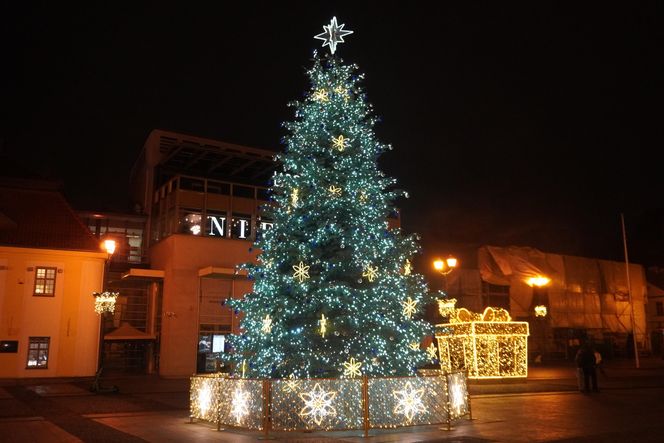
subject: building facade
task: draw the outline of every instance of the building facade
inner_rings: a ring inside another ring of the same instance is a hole
[[[92,376],[96,371],[100,332],[99,318],[95,312],[93,292],[100,291],[103,285],[104,271],[107,254],[102,251],[97,240],[80,221],[58,190],[51,183],[4,180],[0,185],[0,378],[57,377]]]

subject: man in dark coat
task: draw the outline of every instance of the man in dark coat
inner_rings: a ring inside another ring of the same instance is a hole
[[[594,350],[590,343],[585,343],[577,352],[575,359],[578,368],[581,368],[583,372],[583,390],[587,393],[591,391],[595,392],[599,392],[597,381],[596,364]]]

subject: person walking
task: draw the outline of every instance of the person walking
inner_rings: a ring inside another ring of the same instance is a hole
[[[595,362],[596,370],[605,378],[607,378],[607,375],[604,369],[603,360],[600,352],[596,349],[594,350]]]
[[[577,352],[575,359],[578,368],[580,368],[583,374],[583,392],[588,393],[592,391],[595,392],[599,392],[597,380],[595,357],[594,349],[590,343],[586,342]]]

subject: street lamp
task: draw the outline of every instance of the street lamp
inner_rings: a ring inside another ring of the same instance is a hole
[[[535,318],[538,319],[538,325],[541,332],[541,356],[540,358],[544,356],[546,352],[546,324],[545,320],[548,313],[547,305],[545,298],[542,293],[543,289],[542,288],[548,285],[551,281],[551,279],[545,276],[537,275],[527,279],[526,283],[533,288],[533,302],[534,307],[533,310]]]
[[[108,312],[114,313],[116,301],[119,293],[115,292],[111,292],[107,290],[107,279],[111,258],[116,248],[116,242],[112,239],[107,239],[102,242],[102,248],[107,252],[107,258],[104,264],[104,268],[102,276],[102,292],[92,292],[95,299],[95,311],[99,316],[99,337],[97,367],[97,375],[92,390],[99,390],[99,378],[103,365],[104,326],[104,314]]]
[[[444,276],[444,291],[447,295],[448,289],[447,275],[451,273],[458,265],[458,259],[452,256],[448,256],[445,260],[439,258],[434,261],[433,264],[434,269],[439,273]]]

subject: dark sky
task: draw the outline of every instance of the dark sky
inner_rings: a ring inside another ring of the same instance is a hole
[[[64,179],[66,196],[81,210],[123,206],[128,173],[149,131],[158,127],[260,148],[281,150],[282,122],[293,117],[287,102],[300,97],[308,85],[305,73],[312,51],[322,44],[313,38],[334,15],[354,33],[338,49],[338,54],[366,74],[365,89],[382,121],[376,129],[380,140],[395,147],[380,159],[381,168],[412,195],[400,204],[405,231],[421,233],[425,259],[436,254],[460,254],[481,244],[533,246],[549,252],[622,260],[621,212],[625,214],[632,261],[664,265],[661,80],[662,5],[655,2],[454,2],[464,6],[430,2],[240,2],[209,2],[150,3],[136,2],[14,2],[2,2],[2,117],[0,129],[4,155],[21,159],[42,175]]]

